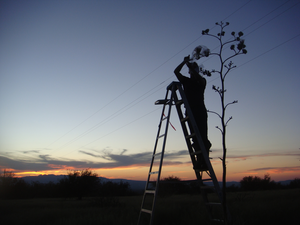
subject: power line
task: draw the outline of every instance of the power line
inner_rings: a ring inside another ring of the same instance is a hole
[[[79,149],[84,147],[97,141],[117,131],[137,121],[147,116],[160,109],[161,108],[158,108],[154,110],[150,112],[149,112],[138,118],[137,118],[134,120],[114,130],[109,133],[106,134],[100,137],[95,140],[94,139],[91,143],[90,141],[89,143],[84,145],[77,149],[67,153],[64,155],[63,156],[67,155]]]
[[[300,36],[300,34],[299,34],[295,36],[286,41],[285,41],[274,47],[262,53],[255,57],[250,60],[249,60],[246,62],[237,67],[238,68],[239,68],[252,61],[264,55],[277,48],[296,38]]]
[[[270,49],[258,55],[251,59],[240,65],[233,69],[235,70],[243,66],[256,59],[274,50],[279,47],[300,36],[300,34],[297,35],[291,38],[286,41],[285,41]],[[214,78],[216,79],[211,80],[208,82],[206,83],[210,83],[220,78],[218,77]]]
[[[300,3],[300,2],[297,2],[297,3],[293,5],[279,14],[269,20],[260,26],[243,36],[245,37],[254,32],[260,28],[273,20],[281,15],[287,11],[291,9],[295,6]],[[291,0],[289,0],[279,6],[256,21],[250,25],[248,26],[244,29],[242,30],[244,31],[252,26],[256,23],[263,19],[264,18],[268,15],[275,11],[279,8],[286,4],[286,3],[290,1]],[[203,63],[208,61],[212,59],[210,58],[209,58],[204,61],[203,62]],[[221,45],[219,45],[217,46],[212,50],[218,49],[217,48]],[[228,49],[230,47],[228,46],[224,49]],[[214,78],[212,81],[209,82],[211,82],[215,80]],[[231,39],[229,38],[227,41],[228,41]]]
[[[162,87],[155,91],[151,93],[145,97],[144,96],[158,87],[168,80],[174,76],[170,77],[166,80],[162,82],[161,83],[150,90],[142,95],[141,96],[117,111],[116,112],[105,119],[101,121],[92,127],[65,144],[58,149],[57,150],[61,149],[67,146],[77,140],[88,134],[94,130],[98,128],[108,122],[115,118],[136,105],[153,94],[165,87]],[[140,100],[137,102],[135,101]],[[54,152],[53,150],[52,153]],[[143,97],[145,98],[142,98]]]
[[[114,133],[119,130],[145,117],[158,110],[160,108],[158,108],[126,124],[96,139],[84,145],[77,149],[65,154],[64,156],[69,154],[77,150],[93,143],[101,139]],[[245,65],[250,62],[251,62],[264,55],[272,51],[289,42],[300,36],[300,34],[297,35],[285,41],[266,51],[258,55],[244,63],[237,67],[236,68],[236,69],[241,67]],[[281,15],[288,10],[288,9],[273,18],[266,23],[265,22],[262,26]],[[118,111],[117,112],[122,111],[118,114],[117,116],[123,113],[122,110],[123,108]],[[219,78],[217,78],[207,82],[209,83],[217,79]],[[260,27],[251,32],[252,33],[261,27],[260,25]],[[298,3],[289,8],[289,9],[298,4]],[[257,22],[253,23],[252,22],[251,26],[253,25]],[[156,88],[157,86],[156,87],[151,89],[150,91]],[[249,26],[245,29],[248,29],[250,26]],[[132,106],[130,107],[132,107],[137,104],[137,103]],[[166,61],[166,62],[171,60],[170,59]],[[166,80],[162,82],[163,84]],[[132,103],[136,101],[135,99]],[[144,94],[144,95],[148,93],[149,91],[148,92]],[[179,51],[182,52],[183,50]],[[175,54],[178,55],[179,53]],[[174,55],[172,58],[175,57]],[[170,79],[169,77],[167,80]],[[272,13],[274,11],[273,9]],[[265,17],[264,15],[263,19]],[[163,65],[162,63],[161,67]]]
[[[255,29],[251,31],[251,32],[246,35],[247,36],[254,32],[271,21],[280,16],[284,13],[293,8],[300,3],[300,2],[298,2],[296,3],[290,7],[274,17],[269,20],[261,25]],[[263,16],[262,18],[257,21],[246,28],[245,30],[247,29],[254,24],[264,18]],[[284,5],[285,3],[280,6],[280,7]],[[276,10],[277,8],[276,9],[272,11],[272,12]],[[288,2],[287,0],[286,4]]]
[[[240,7],[228,16],[221,21],[224,21],[230,17],[234,14],[245,6],[252,1],[250,0],[249,1]]]
[[[157,70],[168,62],[187,48],[193,44],[197,41],[203,36],[201,35],[189,44],[174,55],[157,67],[141,79],[135,83],[123,92],[120,94],[107,104],[105,105],[90,116],[66,133],[55,141],[50,144],[51,145],[62,138],[75,129],[92,117],[98,113],[100,111],[109,105],[116,100],[125,93],[131,89],[142,81]],[[119,110],[109,117],[102,121],[97,124],[91,128],[74,138],[70,141],[63,145],[60,149],[65,147],[71,143],[86,135],[87,134],[96,129],[100,126],[109,121],[115,117],[121,114],[130,108],[137,104],[137,103],[132,106],[128,108],[125,110],[123,110],[125,107]],[[249,3],[251,2],[251,0],[246,3],[240,7],[224,19],[225,20],[230,17]],[[117,115],[113,117],[114,114],[118,114]],[[133,101],[133,102],[139,99],[139,98]],[[154,88],[150,90],[150,91],[154,89]],[[116,113],[120,112],[119,114]],[[169,79],[171,78],[166,79],[168,80]]]
[[[284,42],[283,42],[280,44],[264,52],[250,60],[249,60],[243,64],[236,68],[239,68],[244,65],[262,56],[279,47],[296,38],[300,36],[300,34],[299,34],[295,36]],[[107,136],[124,127],[142,118],[150,114],[155,111],[157,110],[154,110],[147,114],[127,124],[126,124],[119,128],[105,135],[104,135],[101,137],[87,144],[80,147],[81,148],[86,146],[97,141],[102,138]],[[216,78],[208,82],[209,83],[217,79],[219,79],[220,78]],[[68,152],[67,154],[69,154]]]
[[[255,24],[261,20],[275,11],[290,1],[291,0],[287,0],[287,1],[276,8],[262,17],[251,24],[244,29],[242,31],[248,30],[247,29]]]
[[[94,113],[81,122],[66,133],[59,138],[55,140],[55,141],[48,145],[48,147],[56,142],[65,136],[78,127],[102,110],[115,101],[135,86],[142,81],[147,77],[153,73],[164,65],[187,48],[194,43],[199,40],[202,36],[201,36],[197,38],[188,45],[182,49],[170,58],[157,67],[141,79],[135,83],[127,89],[121,93],[111,101],[102,107]]]
[[[48,145],[48,147],[49,147],[61,139],[74,130],[92,117],[102,110],[115,101],[120,97],[131,89],[146,78],[164,65],[187,48],[193,44],[197,41],[203,36],[201,35],[174,55],[157,67],[141,79],[135,83],[123,92],[121,93],[111,101],[102,107],[94,113],[89,116],[77,125],[64,134],[60,137]],[[223,21],[230,17],[245,6],[252,1],[250,0],[249,1],[230,14],[230,15],[223,19]],[[212,27],[211,29],[213,29]]]

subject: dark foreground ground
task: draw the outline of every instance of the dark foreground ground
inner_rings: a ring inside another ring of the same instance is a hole
[[[0,200],[0,224],[7,225],[24,224],[37,225],[87,225],[91,224],[104,225],[126,225],[137,224],[138,216],[142,198],[141,196],[132,196],[128,197],[100,198],[87,198],[80,201],[73,199],[36,199],[14,200]],[[280,224],[300,225],[300,189],[291,189],[289,190],[229,193],[228,196],[229,207],[234,225],[255,225],[259,224],[272,225]],[[200,195],[177,195],[158,198],[157,202],[156,215],[156,220],[155,224],[172,225],[183,224],[181,225],[205,224],[209,224],[207,214]]]

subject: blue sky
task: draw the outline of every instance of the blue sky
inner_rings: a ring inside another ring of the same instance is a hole
[[[225,38],[230,38],[231,31],[243,31],[248,53],[233,59],[237,68],[229,74],[226,81],[226,101],[238,100],[238,104],[229,107],[226,115],[234,117],[229,123],[227,140],[229,177],[236,180],[246,175],[262,175],[268,173],[275,179],[295,178],[300,169],[299,84],[300,80],[298,70],[300,51],[299,15],[300,1],[243,1],[187,1],[0,1],[0,100],[1,104],[0,129],[0,167],[12,169],[17,175],[63,173],[68,169],[79,169],[92,168],[104,176],[137,179],[146,178],[157,130],[161,108],[153,103],[158,99],[164,98],[167,84],[177,80],[172,71],[198,45],[205,45],[213,51],[219,44],[211,38],[202,36],[201,31],[208,28],[215,34],[219,32],[215,23],[221,21],[230,22]],[[171,121],[177,130],[170,129],[167,146],[166,171],[171,174],[176,166],[182,168],[174,174],[185,179],[191,176],[192,171],[178,119],[174,110]],[[220,132],[214,127],[220,125],[216,115],[209,114],[209,138],[213,145],[212,149],[213,165],[220,174],[221,139]],[[217,76],[208,77],[205,101],[208,110],[219,111],[221,102],[211,87],[219,84]],[[198,61],[208,69],[217,69],[219,65],[214,57]],[[183,72],[188,76],[186,68]]]

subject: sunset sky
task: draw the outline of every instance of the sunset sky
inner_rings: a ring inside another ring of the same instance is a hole
[[[77,1],[34,1],[0,1],[0,170],[7,169],[22,177],[43,174],[66,174],[68,170],[80,170],[89,168],[104,177],[146,181],[162,107],[154,105],[155,100],[164,98],[167,86],[173,81],[177,81],[173,72],[177,65],[199,45],[206,45],[213,53],[219,45],[215,39],[202,35],[202,30],[209,28],[211,34],[217,34],[220,30],[214,23],[222,21],[231,23],[226,29],[225,40],[231,38],[230,32],[243,32],[248,53],[232,59],[237,67],[226,78],[226,102],[238,100],[238,104],[230,105],[226,115],[234,118],[229,122],[227,137],[228,159],[228,181],[239,181],[245,176],[263,176],[268,173],[274,181],[300,178],[300,109],[299,92],[300,76],[299,72],[300,54],[300,0],[294,0],[239,0],[131,1]],[[196,179],[192,167],[175,108],[172,113],[171,122],[176,129],[169,129],[162,177],[173,175],[183,179]],[[221,177],[221,164],[222,148],[220,131],[214,127],[220,126],[219,117],[209,113],[209,138],[212,143],[212,163],[219,181]],[[207,79],[205,102],[208,110],[220,112],[220,102],[217,93],[212,90],[212,85],[220,85],[218,77],[214,74]],[[218,61],[213,56],[197,61],[207,69],[219,69]],[[188,71],[184,67],[183,74],[188,76]]]

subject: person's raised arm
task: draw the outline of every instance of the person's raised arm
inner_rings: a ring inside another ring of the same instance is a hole
[[[189,60],[189,56],[186,56],[183,61],[183,62],[178,65],[174,71],[175,74],[179,81],[182,81],[180,80],[184,77],[180,72],[182,68]]]

